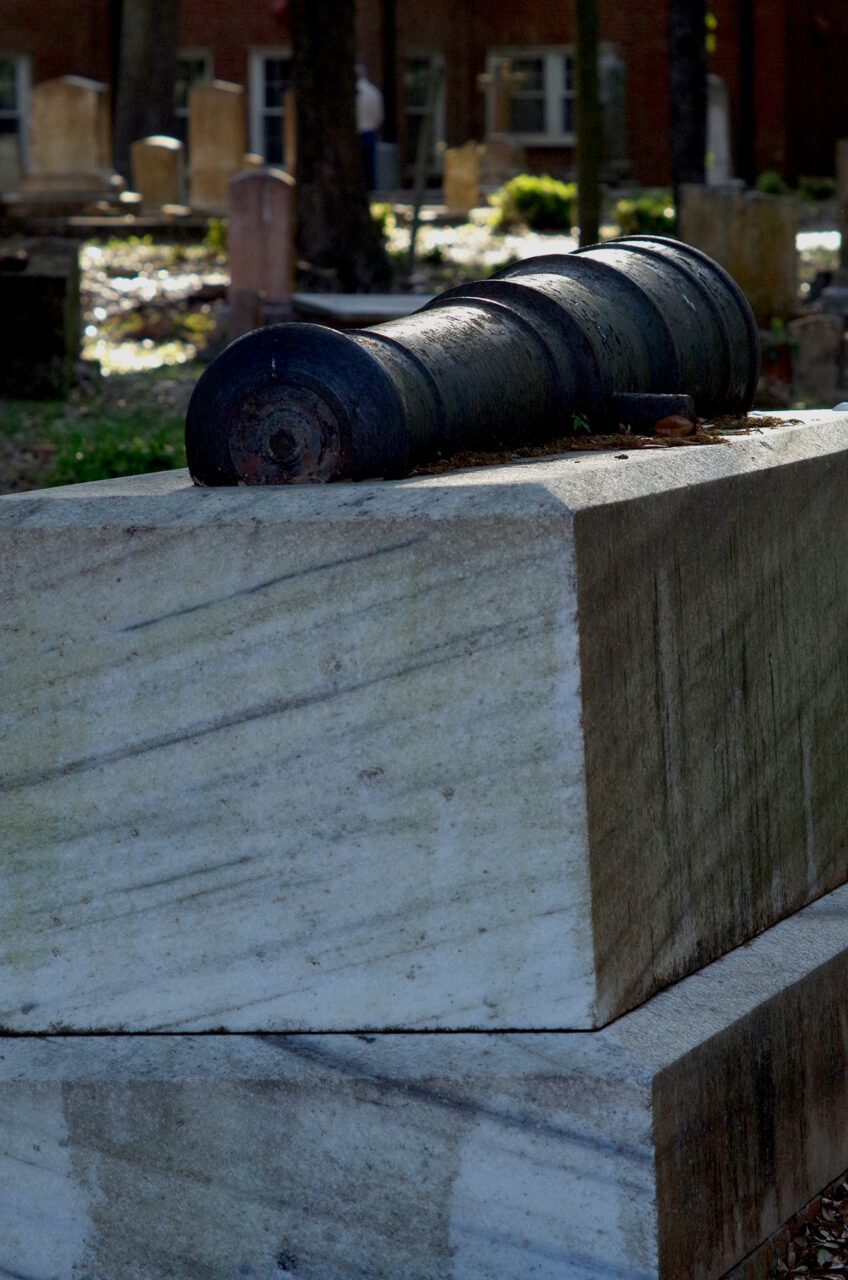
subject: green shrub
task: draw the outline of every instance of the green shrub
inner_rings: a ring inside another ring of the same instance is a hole
[[[396,219],[393,207],[389,202],[373,202],[370,206],[371,218],[377,225],[384,238],[394,230],[396,225]]]
[[[650,234],[669,235],[674,233],[676,224],[676,216],[670,192],[619,200],[615,208],[615,219],[622,235]]]
[[[806,201],[819,201],[831,199],[836,195],[836,182],[834,178],[827,176],[807,176],[799,178],[799,192]]]
[[[207,231],[203,242],[204,246],[209,252],[222,254],[227,252],[228,234],[228,226],[227,219],[219,217],[209,217],[207,224]]]
[[[181,423],[170,429],[163,427],[147,435],[130,434],[127,425],[115,422],[101,425],[96,431],[84,434],[76,432],[64,438],[58,446],[53,470],[48,480],[49,485],[62,485],[171,469],[185,465]]]
[[[570,230],[573,224],[573,216],[577,193],[576,184],[563,182],[547,176],[521,174],[508,181],[491,199],[497,210],[495,228],[504,229],[522,223],[532,230]]]
[[[756,180],[756,190],[764,194],[779,195],[785,194],[790,190],[781,175],[776,170],[769,170],[760,174]]]

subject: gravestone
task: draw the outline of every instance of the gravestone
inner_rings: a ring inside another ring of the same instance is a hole
[[[1,134],[0,139],[0,194],[14,191],[19,185],[21,174],[19,139],[15,134]]]
[[[0,498],[0,563],[10,680],[2,702],[0,912],[0,1238],[10,1274],[200,1280],[302,1275],[314,1280],[386,1278],[717,1280],[848,1165],[848,976],[844,761],[848,743],[848,564],[843,556],[848,416],[828,413],[707,448],[582,453],[388,483],[200,489],[179,471]]]
[[[523,83],[523,74],[514,72],[511,58],[497,58],[491,71],[477,76],[478,88],[485,93],[488,103],[488,117],[490,122],[481,156],[480,180],[485,186],[498,187],[526,167],[525,150],[512,138],[511,93],[512,87]]]
[[[792,321],[787,327],[790,344],[793,349],[793,396],[811,406],[833,406],[840,398],[841,392],[848,384],[845,374],[845,323],[841,315],[821,312],[809,314]]]
[[[79,358],[81,327],[78,246],[75,241],[46,239],[20,242],[20,257],[8,254],[0,260],[0,345],[4,354],[0,364],[0,394],[14,398],[52,398],[65,396],[74,383],[74,363]]]
[[[444,153],[444,202],[449,213],[467,213],[472,209],[479,207],[482,202],[480,187],[481,149],[475,141],[469,141],[462,146],[454,148],[447,148]]]
[[[799,288],[796,240],[799,226],[800,204],[796,197],[768,195],[758,192],[697,185],[683,185],[681,191],[678,219],[678,234],[682,240],[704,251],[726,268],[744,291],[760,324],[766,327],[773,317],[786,321],[799,310]]]
[[[711,73],[708,77],[707,135],[707,183],[712,186],[724,186],[733,178],[733,169],[730,136],[730,104],[726,83],[718,76]]]
[[[20,192],[27,196],[79,197],[90,202],[103,196],[116,196],[125,184],[112,170],[109,90],[107,85],[77,76],[66,76],[36,84],[30,92],[30,170],[20,182]]]
[[[269,168],[238,174],[229,184],[228,248],[231,278],[228,294],[228,311],[223,322],[230,339],[266,323],[277,323],[291,318],[295,268],[295,182],[285,171]]]
[[[599,62],[599,90],[601,99],[604,141],[604,170],[606,179],[614,183],[629,177],[632,171],[632,165],[629,158],[627,108],[627,64],[614,49],[602,47]]]
[[[136,141],[130,146],[133,189],[141,195],[143,205],[149,208],[160,208],[164,205],[181,205],[184,201],[184,148],[182,142],[172,137],[154,135]]]
[[[227,212],[229,180],[242,171],[246,149],[246,131],[244,91],[241,85],[215,80],[194,84],[189,91],[189,202],[191,207],[201,212],[223,215]]]

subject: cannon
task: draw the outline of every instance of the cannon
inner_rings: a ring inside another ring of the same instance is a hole
[[[307,323],[282,324],[253,331],[228,346],[199,378],[187,412],[185,445],[193,481],[205,485],[300,483],[404,475],[414,466],[462,451],[512,448],[568,434],[576,422],[597,431],[644,427],[669,413],[686,412],[704,417],[748,412],[759,372],[759,338],[755,319],[741,290],[727,273],[705,254],[676,240],[634,235],[565,254],[535,257],[507,267],[490,278],[448,290],[409,317],[346,333]]]

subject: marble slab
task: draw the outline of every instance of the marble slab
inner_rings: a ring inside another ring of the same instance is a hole
[[[848,889],[843,887],[599,1032],[406,1034],[19,1037],[0,1042],[0,1276],[56,1280],[400,1280],[716,1280],[848,1165]]]
[[[845,832],[848,827],[848,560],[845,556],[848,415],[829,414],[796,427],[763,430],[722,446],[583,455],[400,481],[279,489],[197,490],[182,471],[0,498],[0,647],[0,1026],[14,1031],[181,1030],[563,1029],[596,1027],[848,878]]]

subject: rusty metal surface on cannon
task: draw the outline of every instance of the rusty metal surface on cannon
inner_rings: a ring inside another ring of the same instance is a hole
[[[757,324],[741,290],[724,270],[703,253],[680,242],[655,236],[637,236],[610,241],[568,254],[535,257],[513,265],[484,280],[448,290],[411,316],[346,334],[312,324],[283,324],[252,331],[226,348],[197,381],[186,419],[188,465],[196,483],[210,485],[297,483],[405,475],[413,466],[464,450],[493,450],[540,442],[570,432],[577,417],[595,430],[615,429],[623,422],[638,430],[667,413],[690,412],[706,417],[749,410],[760,368]]]

